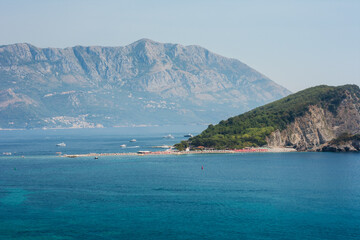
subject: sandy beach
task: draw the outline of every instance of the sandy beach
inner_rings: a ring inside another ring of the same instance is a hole
[[[296,152],[296,150],[292,148],[251,148],[250,149],[246,149],[224,150],[212,150],[190,151],[165,151],[143,152],[139,152],[117,153],[99,153],[77,154],[73,154],[67,155],[69,154],[59,155],[62,157],[74,158],[79,157],[89,157],[112,156],[133,156],[156,155],[176,155],[199,154],[225,154],[248,153],[256,153],[263,152],[268,153],[291,152]]]

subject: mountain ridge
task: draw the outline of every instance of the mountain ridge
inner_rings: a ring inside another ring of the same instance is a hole
[[[76,117],[87,114],[97,116],[86,118],[92,123],[106,126],[140,124],[169,124],[173,122],[194,123],[207,123],[225,116],[244,111],[287,95],[289,91],[238,60],[223,57],[197,45],[184,46],[179,44],[161,43],[146,39],[141,39],[131,44],[120,47],[80,46],[61,48],[39,48],[27,43],[23,43],[0,46],[0,106],[8,106],[0,108],[3,116],[14,116],[0,119],[0,127],[4,128],[15,127],[71,127],[71,124],[60,123],[48,124],[46,119],[63,116]],[[130,113],[130,110],[136,108],[144,112],[144,121],[139,121],[139,114]],[[32,117],[23,116],[24,120],[19,116],[23,113]],[[115,112],[124,109],[121,116]],[[58,105],[68,106],[68,111],[63,107]],[[165,120],[155,119],[160,116]],[[109,109],[101,110],[101,106]],[[13,94],[8,94],[9,88]],[[156,112],[163,112],[158,116]]]

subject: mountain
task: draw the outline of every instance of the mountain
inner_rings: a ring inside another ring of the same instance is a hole
[[[184,46],[177,44],[165,44],[146,39],[142,39],[129,45],[122,47],[77,46],[63,49],[53,48],[38,48],[27,43],[0,46],[0,128],[80,127],[103,127],[166,124],[202,124],[217,121],[283,97],[289,94],[288,90],[238,60],[223,57],[198,46]]]
[[[358,86],[354,85],[347,85],[336,87],[322,85],[301,91],[283,98],[279,100],[234,117],[232,117],[214,126],[211,125],[199,135],[189,139],[190,144],[194,146],[200,146],[211,147],[220,149],[229,148],[239,148],[257,146],[282,147],[292,147],[300,151],[322,150],[321,146],[332,140],[337,138],[343,134],[348,134],[352,135],[360,133],[360,90]],[[184,142],[179,147],[188,143]],[[351,138],[347,140],[355,140]]]

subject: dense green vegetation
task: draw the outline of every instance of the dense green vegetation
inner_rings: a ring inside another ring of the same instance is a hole
[[[321,85],[304,90],[288,96],[279,100],[234,117],[222,121],[216,125],[211,125],[199,135],[189,139],[190,146],[202,146],[220,149],[231,148],[241,148],[255,146],[262,146],[266,144],[265,138],[272,132],[278,129],[281,130],[285,129],[287,125],[294,121],[298,117],[303,116],[308,110],[310,105],[317,105],[325,109],[327,109],[335,115],[337,108],[341,102],[346,96],[346,92],[354,94],[360,98],[360,91],[358,86],[354,85],[347,85],[336,87]],[[184,144],[189,143],[183,142],[176,145],[180,149],[186,148]]]
[[[182,141],[178,144],[175,144],[175,147],[180,151],[184,151],[188,146],[189,148],[189,142],[187,141]]]

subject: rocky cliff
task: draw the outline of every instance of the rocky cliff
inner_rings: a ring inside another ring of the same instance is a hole
[[[310,150],[314,150],[319,147],[319,146],[328,142],[344,133],[356,134],[360,133],[360,102],[359,95],[349,92],[347,89],[344,93],[344,97],[334,112],[329,111],[328,107],[322,107],[318,105],[309,106],[308,111],[302,116],[297,118],[282,131],[277,130],[269,135],[266,140],[269,146],[274,147],[280,147],[291,146],[301,151]]]
[[[316,151],[321,152],[360,152],[360,135],[358,134],[356,135],[350,135],[344,139],[343,140],[341,136],[321,145],[315,149]]]
[[[348,91],[345,91],[345,97],[338,106],[335,112],[331,112],[327,107],[322,107],[318,105],[309,106],[308,111],[303,115],[305,116],[298,117],[282,131],[277,130],[269,135],[266,140],[269,146],[274,147],[280,147],[291,146],[301,151],[314,149],[327,142],[339,136],[344,133],[348,133],[355,134],[360,133],[360,99],[356,94],[352,94]]]
[[[52,48],[38,48],[27,43],[0,46],[0,128],[65,127],[136,125],[147,124],[206,123],[218,120],[280,98],[289,94],[290,92],[240,61],[220,56],[198,46],[184,46],[177,44],[165,44],[146,39],[142,39],[127,46],[121,47],[78,46],[64,49]]]

